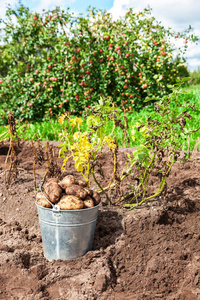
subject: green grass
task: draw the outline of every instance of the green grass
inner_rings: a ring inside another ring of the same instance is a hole
[[[28,140],[32,139],[36,140],[39,138],[42,140],[60,140],[64,127],[56,120],[51,120],[38,123],[21,125],[18,129],[18,134],[20,138],[24,140]],[[179,96],[179,100],[184,105],[187,101],[191,106],[196,104],[196,111],[194,112],[189,107],[189,112],[193,118],[192,120],[187,120],[186,129],[194,129],[200,126],[200,84],[195,86],[190,86],[183,89],[186,93]],[[155,117],[155,113],[152,107],[147,107],[138,112],[134,112],[130,114],[127,114],[129,126],[128,132],[130,137],[131,127],[141,120],[146,120],[150,115]],[[200,151],[200,129],[199,131],[191,134],[187,140],[183,144],[182,150],[195,150]],[[121,129],[117,128],[116,127],[115,132],[118,142],[120,146],[127,146],[127,144],[124,144],[124,137]],[[4,126],[0,126],[0,141],[8,138],[8,127]],[[140,143],[140,139],[134,141],[130,140],[130,147],[138,146]],[[107,129],[108,134],[111,130],[112,124],[108,122]],[[85,120],[83,120],[83,130],[86,130]],[[71,131],[72,129],[69,125],[67,130]]]
[[[192,112],[193,111],[189,111],[193,118],[192,120],[188,120],[187,123],[186,128],[189,129],[194,129],[200,126],[200,85],[192,85],[194,86],[190,86],[184,89],[187,93],[188,94],[181,96],[184,98],[183,101],[183,102],[187,100],[190,104],[191,105],[196,105],[196,111]],[[200,151],[200,130],[197,132],[195,132],[190,135],[189,139],[185,142],[183,146],[183,150],[189,149],[188,148],[188,146],[191,150],[195,150]]]
[[[190,130],[194,130],[199,127],[200,127],[200,85],[195,85],[197,86],[190,86],[186,88],[184,88],[185,93],[180,95],[179,100],[184,107],[188,102],[192,107],[195,103],[196,107],[196,112],[195,110],[194,112],[192,108],[187,108],[188,112],[192,117],[192,120],[187,119],[187,123],[185,127],[186,129]],[[129,126],[129,134],[130,136],[131,127],[135,125],[139,120],[145,121],[149,116],[152,116],[153,118],[157,118],[155,113],[153,107],[146,107],[139,112],[128,116]],[[200,129],[199,131],[191,133],[187,140],[183,143],[182,150],[200,151]],[[131,147],[140,145],[140,140],[136,140],[134,143],[133,140],[130,144]],[[181,108],[179,108],[178,112],[180,111],[181,113]]]
[[[189,86],[184,88],[183,90],[189,93],[193,92],[196,93],[200,93],[200,85],[191,85]]]

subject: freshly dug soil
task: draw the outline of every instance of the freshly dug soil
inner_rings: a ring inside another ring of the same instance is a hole
[[[43,255],[43,249],[35,199],[36,192],[34,186],[33,166],[34,160],[33,149],[30,142],[22,142],[16,148],[18,167],[18,176],[13,178],[10,185],[5,184],[5,171],[9,169],[10,161],[5,162],[9,148],[9,143],[0,143],[0,201],[1,205],[0,214],[0,299],[4,300],[19,299],[35,300],[39,299],[66,300],[76,299],[121,300],[161,299],[172,300],[195,300],[200,299],[200,159],[200,152],[193,153],[191,162],[175,164],[170,175],[167,180],[168,188],[168,196],[166,201],[161,197],[133,210],[128,210],[118,205],[107,206],[101,205],[94,239],[93,250],[82,257],[69,261],[47,261]],[[100,159],[105,175],[101,180],[104,187],[111,177],[113,168],[109,153],[105,152]],[[37,188],[46,170],[46,162],[36,162],[36,184]],[[121,169],[125,164],[126,153],[133,150],[119,148],[119,158]],[[74,170],[72,162],[68,161],[65,174],[75,174],[81,178]],[[57,142],[50,142],[56,158],[59,148]],[[125,192],[129,190],[130,179],[123,184],[122,189]],[[154,190],[155,177],[150,188],[150,190]],[[113,192],[112,200],[115,204],[116,200]],[[63,163],[57,158],[58,166]],[[103,205],[106,201],[102,195]]]

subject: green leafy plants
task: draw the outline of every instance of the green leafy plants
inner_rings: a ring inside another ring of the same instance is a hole
[[[135,205],[139,205],[161,194],[165,194],[167,190],[167,178],[171,171],[173,164],[180,159],[180,152],[183,143],[191,133],[196,132],[200,129],[200,124],[196,124],[196,129],[186,129],[187,118],[191,121],[192,117],[188,112],[188,110],[196,110],[195,103],[192,107],[186,102],[184,106],[179,100],[178,96],[181,92],[179,88],[177,88],[169,95],[163,97],[160,101],[155,104],[154,109],[156,113],[153,119],[150,115],[146,122],[142,122],[135,125],[132,130],[132,137],[135,138],[136,129],[143,137],[143,143],[133,152],[133,156],[128,155],[129,162],[134,165],[136,169],[134,175],[137,181],[137,183],[132,189],[131,193],[123,198],[132,197],[129,203],[124,205],[127,207],[134,207]],[[147,196],[146,191],[151,176],[156,176],[159,183],[155,192],[151,195]],[[183,159],[190,157],[190,152],[185,151]]]
[[[123,131],[124,126],[120,119],[120,115],[121,109],[116,107],[112,102],[110,98],[106,100],[102,99],[99,102],[99,103],[87,110],[86,121],[88,130],[83,132],[81,130],[82,120],[79,118],[71,119],[71,124],[78,126],[78,131],[71,134],[67,131],[65,131],[64,136],[65,142],[61,144],[61,148],[59,156],[64,158],[63,163],[63,169],[65,169],[67,162],[69,158],[73,158],[75,169],[82,174],[87,183],[88,187],[90,186],[90,180],[92,175],[95,182],[103,193],[106,195],[108,202],[112,202],[111,201],[106,191],[111,185],[114,179],[116,172],[117,161],[116,158],[116,153],[118,146],[114,133],[116,126],[121,127]],[[98,164],[99,159],[101,155],[102,151],[105,147],[113,153],[113,174],[109,184],[106,189],[101,186],[96,177],[95,174],[96,173],[95,168]],[[112,127],[109,127],[110,132],[108,132],[107,124],[110,119],[112,120]]]
[[[128,154],[127,159],[126,166],[120,174],[118,168],[118,146],[115,129],[118,127],[123,131],[125,127],[125,120],[122,124],[120,117],[121,109],[115,107],[110,98],[106,101],[102,99],[98,104],[88,110],[86,117],[86,122],[89,130],[82,132],[79,130],[73,134],[65,133],[65,142],[61,145],[60,156],[64,158],[63,167],[65,170],[67,159],[73,158],[75,167],[83,176],[89,187],[91,175],[101,191],[105,194],[108,201],[110,204],[109,190],[114,187],[118,194],[119,201],[124,203],[125,206],[131,208],[144,203],[162,194],[163,198],[167,191],[167,179],[175,162],[189,158],[190,152],[186,151],[184,157],[180,157],[180,152],[183,143],[191,133],[196,132],[200,129],[200,124],[197,124],[196,128],[186,129],[187,120],[191,120],[193,116],[187,111],[192,111],[196,109],[195,104],[192,106],[186,102],[182,103],[179,96],[183,93],[179,87],[174,88],[172,93],[163,97],[159,102],[155,103],[154,108],[155,114],[142,121],[138,122],[132,127],[131,136],[133,140],[139,138],[140,144],[132,154]],[[100,184],[96,176],[96,167],[100,168],[100,160],[102,152],[106,148],[112,152],[113,166],[113,174],[108,185],[103,187]],[[122,182],[127,181],[129,176],[134,177],[136,184],[130,186],[131,190],[130,193],[124,195],[120,189]],[[157,178],[156,183],[155,190],[151,195],[147,195],[147,190],[151,182],[152,176]],[[108,132],[106,126],[109,119],[113,121],[112,131]],[[73,122],[75,123],[80,122],[77,117]]]
[[[183,46],[178,51],[177,59],[173,61],[173,53],[176,48],[170,40],[174,35],[173,31],[160,25],[151,14],[150,8],[136,14],[131,8],[122,19],[114,21],[108,12],[90,8],[86,17],[75,16],[67,11],[62,11],[58,7],[52,11],[46,11],[41,14],[29,11],[25,6],[21,5],[15,10],[7,9],[7,18],[1,21],[4,25],[2,31],[2,44],[0,48],[0,104],[2,112],[0,122],[6,125],[8,118],[7,113],[10,109],[19,121],[34,122],[61,115],[66,111],[76,114],[80,114],[88,107],[99,101],[101,95],[106,98],[111,96],[118,106],[124,105],[126,112],[131,113],[139,110],[146,105],[145,100],[147,96],[154,97],[153,102],[158,100],[170,91],[168,84],[174,84],[178,76],[177,67],[182,60],[181,56],[186,50],[184,40],[197,41],[196,37],[187,32],[175,36],[182,41]],[[13,23],[13,15],[16,21]]]

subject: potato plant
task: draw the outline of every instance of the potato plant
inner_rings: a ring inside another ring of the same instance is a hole
[[[41,14],[31,11],[21,4],[16,10],[7,9],[7,18],[0,21],[3,25],[1,38],[0,55],[0,105],[2,109],[1,124],[7,124],[7,113],[10,109],[20,121],[39,121],[49,116],[60,115],[65,111],[69,111],[74,114],[83,112],[86,108],[99,101],[100,96],[107,97],[112,96],[116,104],[120,106],[122,99],[126,112],[137,110],[146,105],[144,101],[147,96],[154,96],[153,102],[169,92],[168,83],[173,84],[176,80],[178,75],[177,67],[181,60],[181,54],[185,52],[188,41],[197,39],[188,32],[176,34],[160,25],[151,14],[149,8],[135,14],[131,8],[123,18],[113,21],[111,16],[108,12],[90,8],[86,17],[74,16],[67,11],[62,11],[58,7],[52,11],[45,11]],[[171,43],[170,38],[182,39],[183,48],[178,49],[177,59],[173,61],[173,53],[175,46]]]
[[[187,119],[193,119],[188,110],[194,110],[196,109],[195,105],[191,106],[187,102],[184,104],[179,100],[178,95],[183,92],[180,89],[180,82],[172,93],[163,97],[160,101],[155,104],[154,109],[156,113],[156,117],[149,116],[147,120],[144,122],[137,123],[132,129],[132,138],[134,139],[137,134],[136,131],[143,137],[143,143],[133,152],[133,156],[128,155],[129,165],[134,165],[135,169],[131,174],[136,178],[136,184],[130,186],[132,190],[129,194],[124,196],[121,200],[129,199],[129,203],[124,206],[132,208],[160,195],[164,198],[167,194],[167,179],[175,162],[190,158],[190,152],[184,151],[184,158],[180,158],[180,152],[183,143],[191,133],[198,131],[200,128],[200,124],[196,124],[196,129],[186,129]],[[147,195],[146,191],[150,184],[150,176],[156,176],[159,184],[155,192],[151,195]]]
[[[85,116],[88,130],[83,132],[81,130],[80,121],[81,119],[77,118],[71,120],[73,125],[77,124],[77,131],[71,134],[67,131],[65,131],[63,136],[64,142],[60,146],[61,148],[58,156],[63,158],[63,170],[65,170],[68,159],[72,158],[74,162],[74,165],[77,171],[81,173],[87,183],[88,187],[90,186],[91,176],[92,176],[97,185],[100,189],[106,196],[108,201],[110,202],[108,195],[105,190],[108,188],[102,187],[96,178],[95,173],[96,173],[95,168],[98,163],[102,151],[105,147],[113,153],[113,174],[108,187],[110,186],[114,179],[116,172],[117,161],[116,158],[116,150],[118,146],[114,133],[116,127],[123,128],[125,127],[120,118],[121,109],[115,106],[110,98],[106,100],[102,98],[101,99],[98,104],[95,105],[86,111],[87,115]],[[113,120],[112,127],[107,128],[108,120]]]
[[[162,194],[164,198],[167,193],[167,179],[175,162],[180,160],[180,152],[183,142],[191,133],[200,129],[200,124],[197,124],[196,129],[189,130],[185,128],[188,119],[192,118],[188,110],[196,110],[195,105],[192,106],[187,103],[182,103],[179,99],[179,94],[182,93],[178,85],[178,88],[174,88],[172,93],[165,96],[159,101],[155,103],[154,107],[155,113],[154,117],[150,116],[144,121],[136,123],[132,128],[131,136],[134,140],[139,137],[141,144],[133,151],[132,155],[128,154],[127,159],[126,166],[120,174],[118,170],[118,145],[116,141],[116,134],[115,130],[117,125],[122,131],[124,127],[119,118],[120,109],[116,108],[115,105],[102,99],[99,104],[91,108],[88,113],[86,121],[88,125],[89,131],[85,132],[78,131],[73,135],[65,134],[65,142],[61,145],[60,156],[64,158],[63,165],[63,169],[65,169],[67,160],[72,157],[74,161],[75,168],[81,172],[89,187],[91,176],[92,176],[100,191],[104,193],[108,202],[113,203],[109,197],[109,189],[115,187],[119,201],[123,201],[126,207],[132,208],[158,196]],[[105,145],[112,152],[113,164],[113,174],[109,184],[103,187],[101,186],[96,177],[96,166],[100,166],[101,151]],[[129,175],[135,178],[135,184],[130,185],[131,191],[130,193],[123,195],[120,189],[122,180],[128,182]],[[157,187],[155,192],[151,195],[147,195],[147,191],[153,175],[157,177]],[[113,127],[109,134],[105,131],[108,118],[113,119]],[[184,160],[190,154],[185,152]]]

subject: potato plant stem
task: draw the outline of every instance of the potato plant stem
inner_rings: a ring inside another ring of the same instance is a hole
[[[143,193],[143,198],[145,195],[145,191],[148,184],[148,180],[151,172],[156,162],[155,159],[155,152],[154,152],[151,160],[149,164],[148,168],[146,168],[142,178],[142,176],[139,168],[140,183],[137,187],[136,190],[136,195],[135,192],[131,192],[120,199],[120,202],[124,201],[127,197],[132,196],[130,195],[135,194],[134,197],[132,198],[130,202],[132,202],[134,198],[137,201],[138,196],[142,193]],[[143,187],[144,188],[140,191],[139,191],[139,190],[142,185]],[[146,184],[144,186],[143,184],[146,180]],[[148,174],[147,172],[148,170]]]
[[[166,181],[166,179],[172,167],[175,162],[175,151],[173,154],[173,157],[170,165],[167,171],[161,181],[158,189],[156,193],[146,198],[142,199],[142,201],[136,204],[126,204],[123,206],[127,207],[131,207],[129,208],[133,207],[138,206],[149,200],[158,196],[162,191],[165,185]]]
[[[129,174],[133,167],[136,163],[137,162],[133,162],[129,168],[126,172],[121,178],[120,176],[120,182],[124,180]],[[112,184],[109,186],[108,184],[108,186],[103,189],[106,190],[110,188],[114,187],[118,184],[116,182]],[[99,192],[99,191],[100,190],[96,191]]]
[[[109,204],[112,204],[111,200],[108,195],[105,191],[105,190],[100,184],[97,180],[95,176],[94,165],[93,165],[91,169],[91,170],[93,177],[93,178],[95,182],[98,186],[102,192],[103,192],[106,197],[107,200]]]
[[[34,161],[33,168],[34,182],[34,187],[36,191],[36,177],[35,173],[36,159],[37,161],[35,148],[33,142],[33,141],[31,138],[31,143],[34,155]]]
[[[116,171],[117,167],[116,169],[117,161],[115,150],[113,151],[114,159],[113,164],[114,162],[114,168],[112,177],[108,186],[107,185],[107,189],[109,189],[115,177]]]

